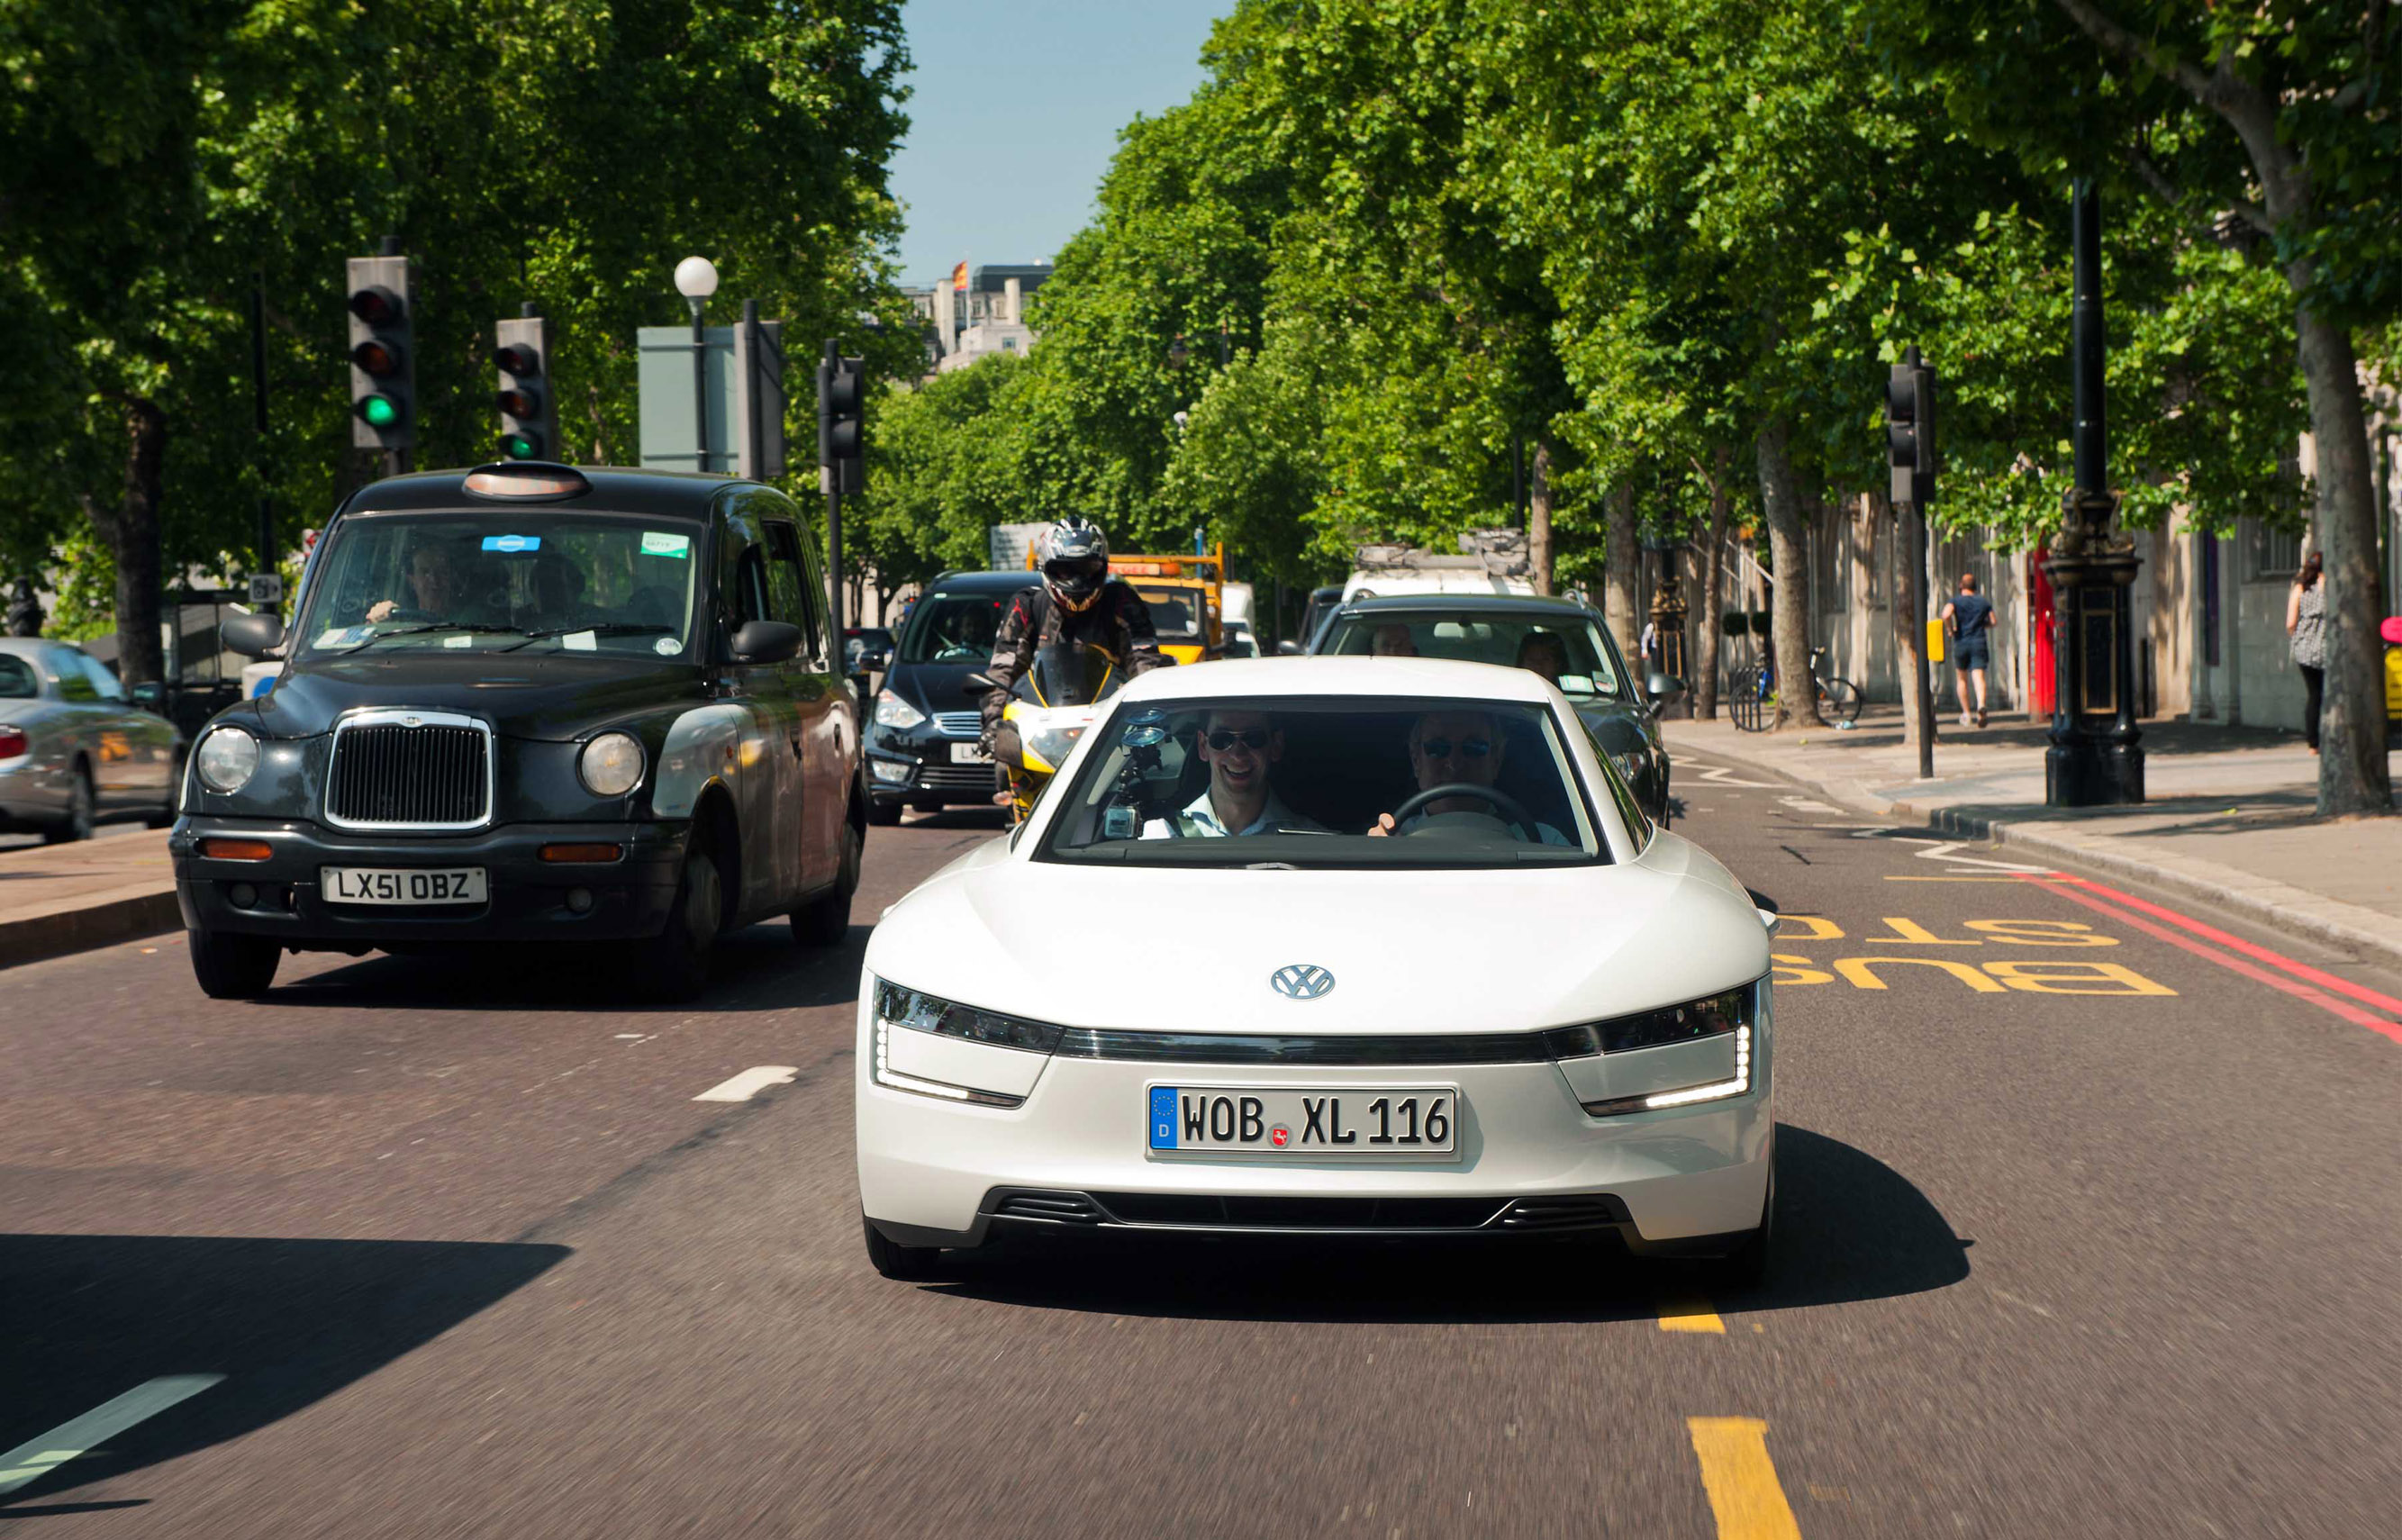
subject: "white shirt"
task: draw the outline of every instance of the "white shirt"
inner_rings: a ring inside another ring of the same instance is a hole
[[[1290,832],[1319,833],[1327,832],[1314,821],[1291,812],[1270,789],[1259,817],[1241,830],[1228,830],[1216,812],[1210,792],[1206,790],[1178,816],[1188,823],[1190,835],[1204,837],[1243,836]],[[1148,819],[1139,837],[1146,840],[1176,837],[1167,818]]]

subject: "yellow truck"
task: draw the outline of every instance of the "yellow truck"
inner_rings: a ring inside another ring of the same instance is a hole
[[[1145,602],[1151,613],[1161,651],[1182,664],[1194,664],[1223,655],[1224,557],[1222,543],[1205,555],[1113,555],[1109,561],[1110,573],[1127,582]],[[1026,559],[1029,571],[1039,565],[1030,549]]]

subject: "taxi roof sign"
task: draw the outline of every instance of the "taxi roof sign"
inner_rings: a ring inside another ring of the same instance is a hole
[[[538,462],[518,461],[485,465],[466,474],[462,489],[478,497],[509,500],[550,499],[577,496],[591,489],[589,481],[578,471],[563,465]]]

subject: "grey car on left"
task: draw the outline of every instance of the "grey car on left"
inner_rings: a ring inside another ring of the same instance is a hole
[[[89,838],[96,822],[139,817],[155,828],[173,822],[185,743],[178,730],[163,717],[131,705],[112,669],[74,644],[39,639],[0,638],[0,832],[37,832],[53,845]]]

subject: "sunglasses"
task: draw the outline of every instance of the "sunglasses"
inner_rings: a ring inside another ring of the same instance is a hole
[[[1254,752],[1265,749],[1271,740],[1271,729],[1254,727],[1238,731],[1224,729],[1213,730],[1207,734],[1206,740],[1211,750],[1224,752],[1239,742]]]
[[[1461,757],[1472,759],[1484,758],[1492,751],[1492,744],[1486,739],[1475,737],[1460,740],[1456,746],[1452,739],[1442,737],[1425,739],[1421,745],[1422,750],[1429,760],[1441,760],[1452,758],[1456,748]]]

